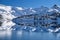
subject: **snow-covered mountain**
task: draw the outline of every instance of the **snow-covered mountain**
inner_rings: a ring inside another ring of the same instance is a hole
[[[13,29],[16,30],[14,29],[18,30],[22,30],[35,31],[45,31],[56,32],[60,30],[60,26],[55,26],[51,27],[51,26],[56,24],[53,23],[56,23],[57,20],[57,22],[57,24],[60,24],[59,19],[60,21],[60,6],[55,5],[50,8],[42,6],[39,8],[28,8],[18,7],[8,6],[4,5],[0,5],[0,16],[1,14],[0,21],[1,22],[0,25],[1,23],[0,30],[5,29],[9,30],[7,29],[11,30],[9,29]],[[33,18],[36,16],[36,19]],[[55,21],[56,17],[58,19],[56,20]],[[26,26],[26,25],[30,25],[30,26]],[[48,27],[45,26],[49,25]],[[23,26],[20,25],[25,25]],[[1,18],[2,16],[2,20]],[[35,22],[35,20],[36,20],[36,21]],[[35,24],[34,25],[34,23],[35,23]],[[43,26],[43,24],[44,24],[44,25]],[[31,25],[32,25],[33,26],[31,26]],[[42,26],[41,27],[41,25],[42,25]],[[50,25],[50,24],[51,24],[51,25]]]
[[[0,19],[1,17],[3,18],[1,19],[0,20],[1,23],[2,21],[1,27],[0,25],[0,30],[5,29],[9,29],[14,25],[12,21],[11,20],[16,17],[13,15],[12,14],[13,11],[11,6],[0,5],[0,16],[1,14]]]

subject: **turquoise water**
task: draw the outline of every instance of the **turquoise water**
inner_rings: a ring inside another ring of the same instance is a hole
[[[32,32],[20,31],[0,31],[0,40],[60,40],[60,33],[55,33],[43,32]]]

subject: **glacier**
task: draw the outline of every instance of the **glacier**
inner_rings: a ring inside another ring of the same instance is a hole
[[[9,6],[0,4],[0,17],[1,15],[0,19],[0,23],[1,21],[0,26],[0,30],[22,30],[32,32],[30,31],[35,32],[60,32],[60,6],[55,5],[50,8],[42,6],[38,8],[31,8],[17,7]],[[2,16],[2,20],[1,18]]]

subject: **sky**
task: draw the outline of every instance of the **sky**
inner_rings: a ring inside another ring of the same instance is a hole
[[[12,6],[17,6],[29,8],[32,7],[34,8],[42,6],[49,7],[50,7],[55,4],[60,5],[60,0],[0,0],[0,4]]]

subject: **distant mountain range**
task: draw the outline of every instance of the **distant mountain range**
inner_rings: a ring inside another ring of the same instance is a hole
[[[0,16],[1,14],[0,18],[0,22],[1,26],[0,24],[0,30],[6,30],[4,29],[9,30],[11,29],[12,31],[13,29],[16,30],[20,30],[33,31],[45,31],[54,32],[58,32],[60,29],[60,6],[54,5],[50,8],[42,6],[39,8],[30,8],[16,7],[3,5],[0,4]],[[2,20],[1,18],[2,16]],[[53,26],[52,27],[52,25],[53,25]]]

